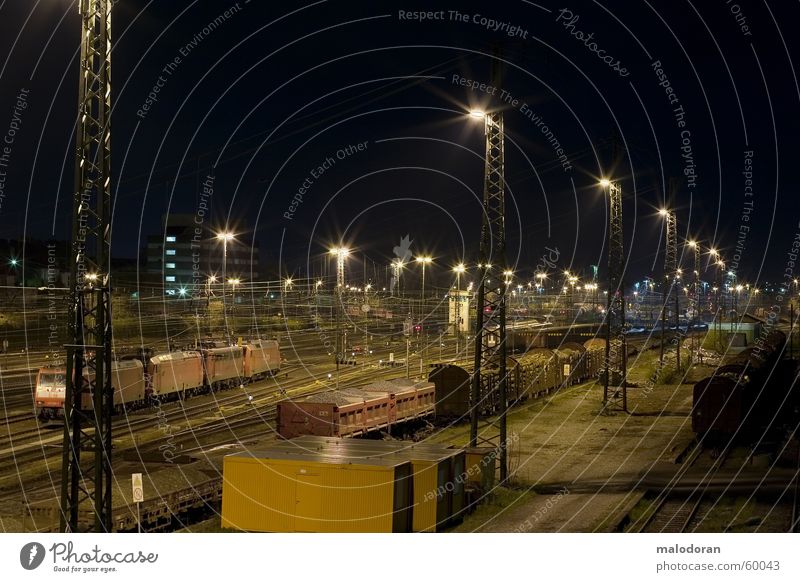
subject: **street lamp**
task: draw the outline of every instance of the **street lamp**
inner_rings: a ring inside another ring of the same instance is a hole
[[[624,259],[622,189],[618,182],[605,177],[599,180],[599,185],[608,199],[608,224],[607,233],[608,255],[608,290],[606,302],[605,324],[606,336],[603,399],[603,406],[608,407],[610,388],[613,388],[614,397],[621,395],[622,410],[627,412],[627,360],[624,331],[625,327],[625,306],[623,273],[624,269]],[[612,373],[618,371],[619,380],[612,378]],[[612,341],[617,344],[612,353],[611,347]]]
[[[336,257],[336,279],[337,281],[335,290],[336,294],[336,349],[335,357],[336,375],[336,390],[339,386],[339,376],[341,356],[346,346],[342,346],[341,329],[341,311],[342,293],[344,289],[345,265],[345,261],[350,252],[349,249],[343,246],[334,247],[329,250],[330,255]]]
[[[400,258],[396,258],[396,259],[392,261],[391,266],[394,276],[395,285],[392,289],[392,294],[394,297],[394,290],[396,287],[398,296],[400,295],[400,279],[402,270],[405,265],[404,261]]]
[[[539,302],[539,306],[541,311],[543,311],[544,303],[544,297],[542,296],[545,290],[544,287],[544,282],[547,278],[546,272],[545,274],[540,272],[535,274],[535,277],[537,281],[536,286],[537,292],[540,297]]]
[[[461,275],[465,273],[467,267],[462,263],[458,263],[453,269],[453,271],[456,275],[456,285],[457,289],[456,300],[456,315],[454,324],[455,326],[456,352],[456,357],[458,357],[461,331],[462,315],[463,310],[462,306],[461,287],[460,283]]]
[[[349,255],[350,252],[348,248],[344,247],[334,247],[329,250],[329,254],[336,257],[337,261],[337,288],[344,287],[344,274],[345,260]]]
[[[738,304],[739,296],[741,292],[744,288],[744,286],[738,283],[735,287],[736,294],[734,298],[735,300],[734,307],[734,311],[738,318]]]
[[[225,290],[224,285],[227,278],[227,250],[228,242],[233,241],[235,237],[234,233],[227,231],[223,231],[216,234],[216,239],[223,242],[223,253],[222,276],[223,287],[222,291],[223,299],[223,310],[224,308],[224,304]]]
[[[206,320],[207,336],[211,337],[212,328],[211,321],[211,311],[210,307],[211,289],[212,284],[217,282],[217,276],[212,274],[207,277],[206,288]]]
[[[421,293],[421,297],[424,301],[425,279],[425,266],[431,264],[433,259],[428,256],[421,256],[415,258],[415,262],[421,265],[422,269]]]
[[[235,304],[236,300],[236,290],[237,286],[242,282],[238,277],[227,278],[227,282],[232,288],[232,304]],[[232,305],[231,311],[233,312],[234,305]],[[235,319],[234,321],[234,329],[235,327]],[[230,334],[228,334],[228,335],[230,339]],[[226,327],[227,330],[227,324]]]
[[[422,323],[426,316],[424,303],[425,297],[425,267],[432,263],[432,257],[428,256],[420,256],[415,258],[415,262],[421,265],[422,269],[421,291],[420,306],[420,311],[418,319],[420,325],[424,325]],[[425,325],[423,331],[420,332],[419,340],[422,344],[421,355],[421,367],[424,360],[427,342],[427,325]]]

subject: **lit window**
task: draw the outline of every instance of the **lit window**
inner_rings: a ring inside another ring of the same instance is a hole
[[[174,249],[167,249],[166,251],[166,255],[169,256],[175,256],[176,254],[176,250]]]
[[[166,236],[166,242],[176,242],[176,237],[174,236]]]
[[[166,276],[165,279],[166,282],[175,282],[176,279],[175,276]]]
[[[176,264],[173,262],[167,262],[164,266],[168,269],[174,269],[176,268]]]

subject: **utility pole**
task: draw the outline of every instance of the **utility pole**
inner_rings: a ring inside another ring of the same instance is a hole
[[[498,453],[500,468],[500,483],[508,479],[507,434],[506,321],[505,307],[506,287],[504,273],[506,269],[505,244],[504,122],[502,111],[495,110],[483,112],[473,111],[470,116],[483,119],[485,138],[485,162],[482,223],[480,247],[479,278],[477,290],[474,365],[471,390],[471,409],[470,446],[474,447],[481,443],[491,443],[493,438],[484,434],[496,426],[498,430],[496,449]],[[502,86],[501,63],[496,53],[492,65],[492,83],[494,87]],[[484,411],[496,410],[499,415],[496,421],[487,421],[479,432],[479,419]],[[482,370],[491,370],[496,373],[498,380],[495,386],[484,386]]]
[[[70,292],[67,323],[71,343],[66,345],[66,381],[62,459],[60,528],[62,532],[79,532],[82,509],[91,511],[94,522],[85,527],[90,531],[110,533],[112,525],[112,468],[111,464],[113,393],[111,378],[111,347],[112,343],[110,258],[112,202],[111,185],[111,0],[80,0],[79,5],[81,24],[81,53],[79,63],[79,92],[72,215]]]
[[[625,321],[625,306],[623,272],[624,268],[624,251],[622,205],[622,189],[618,183],[605,179],[600,182],[607,195],[609,203],[608,260],[608,286],[605,330],[606,334],[603,406],[604,411],[610,404],[612,398],[621,405],[621,409],[627,413],[627,357],[624,331]]]

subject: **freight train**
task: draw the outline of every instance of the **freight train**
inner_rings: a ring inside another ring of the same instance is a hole
[[[778,427],[787,414],[797,415],[798,395],[794,385],[797,373],[796,360],[780,360],[787,337],[782,331],[772,330],[766,335],[762,345],[745,349],[717,369],[713,375],[697,382],[693,388],[692,429],[699,437],[712,441],[752,440],[763,435],[766,429]]]
[[[449,363],[434,365],[427,381],[419,382],[403,379],[372,383],[366,386],[316,394],[301,400],[286,400],[278,403],[278,434],[288,439],[303,435],[332,436],[357,436],[378,430],[390,430],[394,425],[413,419],[431,416],[449,420],[469,417],[470,406],[470,374],[466,366]],[[577,343],[565,343],[555,350],[535,348],[520,356],[507,359],[507,392],[510,403],[540,396],[561,387],[597,377],[604,361],[605,340],[593,339],[584,345]],[[491,414],[499,410],[495,388],[498,378],[497,371],[484,370],[480,406],[482,414]]]
[[[587,341],[583,344],[570,342],[564,343],[555,349],[534,348],[519,356],[506,358],[506,393],[509,404],[543,396],[560,388],[598,377],[603,367],[605,355],[605,340],[596,338]],[[449,363],[435,366],[428,379],[436,386],[436,418],[461,419],[469,418],[471,407],[471,366]],[[497,369],[482,369],[481,391],[477,404],[481,415],[490,415],[499,412],[501,408],[497,387],[500,377]]]
[[[506,329],[509,352],[523,353],[533,348],[546,348],[551,349],[558,348],[566,342],[584,343],[593,338],[604,338],[605,330],[603,325],[598,323],[578,324],[559,326],[525,323],[508,324]],[[659,347],[661,340],[661,328],[630,327],[625,330],[626,343],[629,347],[629,356],[631,348],[640,347],[646,344],[648,348]],[[684,338],[690,337],[705,336],[708,331],[708,324],[701,322],[696,322],[689,325],[683,325],[678,329],[673,327],[665,329],[665,338],[667,342],[673,343],[677,334]]]
[[[115,413],[144,407],[153,400],[164,401],[186,398],[198,394],[211,392],[240,385],[279,372],[281,363],[279,344],[274,340],[255,340],[239,346],[209,346],[194,350],[175,351],[153,356],[149,354],[113,361],[111,373],[114,392],[113,401]],[[66,387],[66,371],[64,367],[44,367],[39,370],[34,391],[37,416],[42,422],[62,417]],[[91,409],[93,405],[91,395],[86,393],[82,404],[84,409]],[[87,381],[93,379],[85,369],[84,374]]]
[[[447,362],[433,365],[427,382],[414,384],[406,379],[375,383],[363,388],[354,388],[317,394],[302,400],[286,400],[278,403],[278,434],[285,438],[293,438],[302,435],[335,436],[355,436],[388,428],[407,419],[431,415],[451,423],[470,418],[472,366],[464,362]],[[553,349],[526,346],[526,353],[506,358],[506,392],[509,405],[548,394],[563,387],[599,378],[604,367],[606,340],[595,337],[583,343],[563,342]],[[501,409],[498,390],[499,372],[495,369],[481,369],[482,381],[477,406],[481,415],[497,414]],[[660,337],[648,342],[649,334],[633,334],[626,342],[626,352],[630,357],[645,348],[659,347]],[[701,335],[705,330],[697,326],[686,335]],[[576,333],[583,335],[591,327],[582,325]],[[401,404],[409,407],[406,415],[398,413]]]

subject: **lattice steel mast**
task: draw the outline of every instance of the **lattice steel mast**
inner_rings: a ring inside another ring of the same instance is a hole
[[[618,183],[603,179],[601,183],[609,200],[608,270],[608,290],[605,328],[606,334],[605,362],[603,375],[604,385],[603,406],[607,407],[613,400],[621,406],[622,410],[627,411],[627,390],[626,375],[627,363],[624,330],[625,323],[624,274],[624,243],[622,209],[622,189]]]
[[[701,247],[699,242],[693,240],[688,242],[693,254],[693,283],[692,294],[694,319],[699,319],[701,308]]]
[[[494,441],[494,427],[498,430],[496,445],[500,464],[500,481],[505,481],[508,476],[507,431],[506,415],[508,406],[507,397],[506,358],[507,354],[505,301],[506,291],[505,275],[506,267],[505,235],[504,152],[504,132],[503,115],[501,111],[488,111],[484,113],[485,135],[485,172],[479,270],[480,277],[477,290],[474,365],[472,380],[470,447]],[[497,55],[492,67],[492,81],[495,88],[502,85],[502,71]],[[479,419],[485,413],[495,412],[499,415],[495,421],[487,421],[483,427],[479,427]],[[488,385],[483,370],[493,370],[498,380],[496,384]]]
[[[91,509],[94,518],[85,529],[101,532],[111,531],[112,487],[111,451],[111,421],[113,402],[111,375],[111,285],[110,258],[112,201],[111,190],[111,141],[110,124],[111,102],[111,18],[112,0],[80,0],[81,36],[80,74],[72,219],[71,268],[68,329],[71,343],[66,345],[66,389],[64,407],[64,429],[61,494],[61,531],[78,532],[83,509]]]
[[[677,222],[675,212],[663,208],[660,212],[666,221],[665,232],[664,287],[664,299],[662,309],[662,334],[660,361],[663,366],[667,315],[667,310],[671,296],[675,293],[675,315],[676,333],[678,333],[678,296],[676,285],[679,275],[677,265]],[[677,370],[680,370],[680,342],[679,340],[677,354]]]

